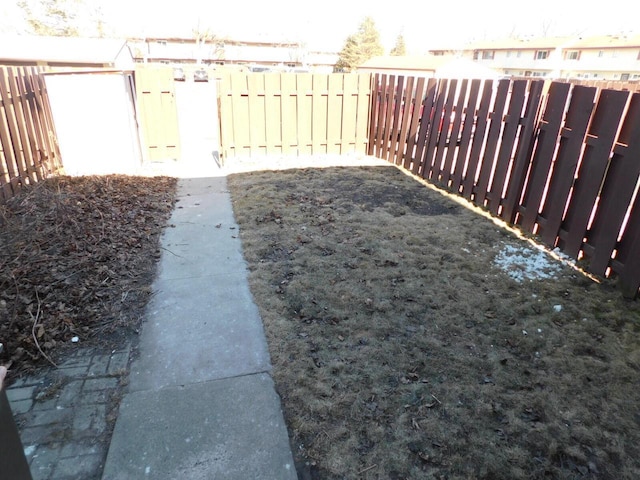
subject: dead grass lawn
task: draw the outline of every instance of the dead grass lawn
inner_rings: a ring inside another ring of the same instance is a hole
[[[496,479],[581,478],[640,479],[640,305],[626,300],[609,284],[598,285],[564,265],[556,279],[515,281],[493,262],[505,246],[523,244],[515,236],[390,167],[306,169],[238,174],[228,178],[250,274],[251,287],[265,323],[277,387],[282,399],[300,478],[342,479],[477,478]]]

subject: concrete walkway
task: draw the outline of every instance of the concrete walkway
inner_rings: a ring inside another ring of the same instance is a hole
[[[212,171],[212,176],[201,178],[183,178],[179,180],[179,201],[162,239],[162,256],[153,289],[155,293],[142,329],[138,356],[131,364],[129,391],[122,400],[103,475],[103,480],[138,479],[297,479],[280,403],[270,373],[271,367],[261,319],[248,288],[246,265],[242,256],[238,228],[234,219],[225,177]]]

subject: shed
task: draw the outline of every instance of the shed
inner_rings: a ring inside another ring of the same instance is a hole
[[[383,73],[394,75],[415,76],[446,78],[473,78],[492,79],[499,78],[500,74],[494,70],[467,59],[455,57],[451,55],[424,55],[420,56],[382,56],[374,57],[363,64],[358,70],[360,72]]]
[[[438,56],[427,54],[428,55],[410,56],[377,56],[370,59],[365,62],[358,68],[358,72],[363,73],[376,73],[396,75],[433,77],[437,69],[452,58],[448,56]]]
[[[57,68],[106,68],[122,70],[132,70],[135,62],[126,41],[122,39],[94,38],[60,37],[17,35],[0,36],[0,64],[16,66],[41,66]]]

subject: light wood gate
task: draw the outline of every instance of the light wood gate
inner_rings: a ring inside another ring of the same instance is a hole
[[[173,75],[173,68],[161,66],[137,66],[135,72],[136,92],[141,131],[142,131],[141,140],[144,146],[144,161],[160,161],[172,159],[180,160],[180,141]]]

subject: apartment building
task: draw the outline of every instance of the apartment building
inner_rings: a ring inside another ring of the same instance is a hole
[[[506,76],[625,81],[640,80],[640,35],[608,35],[579,38],[572,37],[522,38],[473,42],[458,51],[458,55],[469,58]]]
[[[308,51],[304,46],[296,42],[278,42],[274,41],[217,39],[197,42],[195,38],[138,38],[129,40],[129,46],[137,62],[160,63],[172,65],[188,64],[221,65],[230,65],[268,69],[293,69],[332,70],[337,60],[337,55],[328,53]]]

